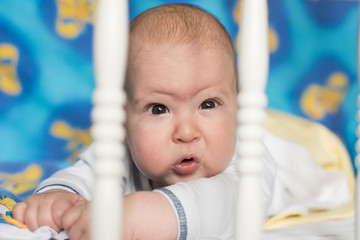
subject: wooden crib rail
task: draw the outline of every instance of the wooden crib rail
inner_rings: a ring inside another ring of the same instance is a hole
[[[262,139],[264,132],[265,110],[267,103],[267,98],[265,94],[265,88],[268,77],[269,54],[268,45],[268,9],[266,0],[242,0],[242,5],[240,31],[239,60],[238,64],[240,93],[238,97],[238,102],[239,108],[237,117],[238,119],[238,125],[237,136],[239,141],[237,153],[240,158],[240,162],[238,167],[240,174],[238,189],[238,201],[236,221],[236,239],[257,240],[261,238],[263,222],[263,206],[261,188],[262,160],[264,153],[264,148],[262,143]]]
[[[122,193],[120,188],[119,179],[121,179],[122,171],[121,159],[125,157],[125,151],[124,147],[121,143],[125,138],[125,134],[123,126],[125,118],[125,114],[123,107],[126,100],[123,84],[126,69],[128,42],[128,0],[99,0],[96,19],[94,35],[94,49],[96,88],[93,97],[94,108],[92,114],[93,127],[92,128],[92,135],[94,142],[94,165],[95,179],[92,204],[91,209],[91,239],[100,240],[104,239],[109,240],[117,240],[121,239]],[[106,204],[103,203],[106,198]]]

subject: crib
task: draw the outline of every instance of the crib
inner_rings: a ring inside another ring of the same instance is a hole
[[[240,176],[237,195],[235,239],[256,240],[262,239],[266,240],[335,239],[341,240],[348,239],[360,240],[360,207],[356,207],[356,218],[351,217],[337,221],[325,221],[290,227],[286,227],[273,230],[263,230],[264,224],[263,219],[264,211],[261,196],[262,159],[265,150],[262,143],[265,128],[267,101],[265,90],[267,84],[269,67],[268,0],[241,0],[242,13],[238,16],[241,20],[238,60],[240,94],[237,99],[239,108],[237,115],[238,127],[237,131],[238,145],[236,151],[241,160],[238,169]],[[123,173],[122,165],[120,159],[124,158],[126,152],[122,143],[126,133],[123,128],[126,116],[122,110],[126,100],[126,94],[122,89],[127,59],[126,51],[128,43],[129,5],[129,0],[98,0],[94,36],[94,51],[96,88],[93,94],[92,124],[91,131],[92,139],[96,142],[95,149],[95,162],[94,169],[96,177],[91,208],[91,239],[121,239],[122,233],[122,220],[121,216],[122,208],[122,191],[118,183]],[[2,186],[0,185],[0,239],[4,239],[1,233],[3,228],[2,215]],[[359,204],[360,182],[356,182],[356,203]],[[360,168],[360,154],[354,159]],[[0,161],[0,183],[2,179],[3,169]],[[356,144],[356,150],[360,153],[360,140]],[[360,126],[356,131],[360,139]],[[38,173],[39,169],[35,167],[33,172]],[[360,118],[359,111],[356,117]],[[112,219],[104,222],[103,219]],[[357,104],[360,105],[360,97]],[[358,59],[360,52],[358,48]]]
[[[124,136],[124,131],[120,126],[124,123],[125,117],[124,112],[119,111],[125,100],[124,93],[118,90],[122,84],[119,80],[124,78],[126,59],[126,51],[120,51],[126,48],[128,35],[127,30],[127,1],[105,0],[100,0],[99,3],[95,34],[96,80],[97,86],[93,97],[95,105],[92,116],[94,124],[92,134],[97,143],[96,152],[96,174],[97,178],[94,190],[92,209],[92,216],[98,216],[91,219],[92,239],[103,239],[104,235],[108,239],[120,239],[121,231],[118,226],[121,226],[121,192],[116,183],[121,174],[120,160],[125,153],[120,143]],[[239,83],[242,91],[238,98],[239,111],[237,117],[239,126],[237,132],[237,136],[240,141],[237,152],[241,159],[238,169],[241,174],[238,189],[238,204],[236,208],[236,239],[257,240],[261,238],[262,232],[262,217],[263,213],[260,193],[260,179],[262,172],[262,165],[261,160],[264,150],[261,143],[264,129],[265,111],[267,100],[265,93],[269,62],[267,10],[267,0],[242,0],[241,27],[241,42],[238,55]],[[113,200],[106,207],[100,210],[101,201],[100,196]],[[102,222],[106,217],[114,220],[110,224]],[[360,229],[360,221],[356,218],[356,229]],[[355,161],[360,165],[360,157],[358,156]],[[360,143],[358,142],[356,151],[360,151]],[[360,207],[355,214],[360,217]],[[356,239],[360,239],[358,231],[356,231]],[[112,197],[115,193],[114,189],[117,189],[116,198]],[[119,24],[106,24],[111,21]],[[358,182],[356,192],[360,191]],[[358,136],[360,135],[360,129],[357,128]],[[356,203],[360,202],[357,195]]]

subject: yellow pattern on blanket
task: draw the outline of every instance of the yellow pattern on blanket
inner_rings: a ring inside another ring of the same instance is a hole
[[[276,135],[280,137],[299,144],[306,148],[313,156],[320,165],[327,171],[334,171],[332,170],[342,171],[347,177],[350,190],[350,201],[334,209],[324,210],[310,210],[308,214],[304,215],[303,213],[295,211],[289,211],[285,213],[275,215],[269,218],[265,223],[264,228],[267,229],[284,227],[298,224],[328,220],[348,218],[354,216],[354,188],[355,180],[353,168],[351,164],[350,157],[345,147],[340,139],[331,131],[321,124],[288,114],[272,110],[267,110],[266,128]]]
[[[22,229],[23,228],[27,228],[27,226],[14,219],[11,214],[13,208],[17,202],[21,201],[17,196],[10,192],[4,189],[0,188],[0,223],[3,223],[15,226]]]

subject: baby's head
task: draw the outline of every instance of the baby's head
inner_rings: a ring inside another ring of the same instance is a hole
[[[137,56],[141,50],[169,47],[176,45],[192,45],[199,48],[203,47],[209,49],[216,51],[224,51],[229,58],[229,63],[234,67],[234,71],[236,71],[235,55],[232,40],[226,30],[216,18],[203,10],[190,5],[180,4],[171,4],[157,7],[144,12],[135,18],[130,25],[130,63],[136,61]]]
[[[237,80],[235,56],[231,38],[216,18],[202,10],[188,5],[165,5],[151,9],[141,14],[133,20],[130,26],[130,39],[129,60],[127,72],[126,89],[128,94],[127,115],[127,140],[133,160],[141,172],[152,180],[153,187],[163,186],[202,177],[211,177],[223,171],[228,165],[233,155],[236,141],[236,110]]]
[[[234,83],[237,85],[237,72],[234,48],[231,38],[226,30],[222,25],[215,17],[203,10],[191,5],[183,4],[171,4],[156,7],[142,13],[133,20],[130,25],[130,44],[128,72],[131,79],[131,71],[139,55],[141,56],[142,51],[149,51],[157,49],[170,49],[174,46],[185,45],[191,46],[195,48],[201,48],[214,51],[222,51],[228,58],[228,64],[233,67],[234,73],[236,79]],[[218,60],[214,58],[214,63]]]

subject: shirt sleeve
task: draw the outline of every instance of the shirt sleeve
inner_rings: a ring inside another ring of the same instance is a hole
[[[235,212],[237,193],[237,184],[239,179],[239,175],[236,169],[238,159],[233,159],[230,166],[222,173],[210,178],[203,178],[194,180],[187,182],[180,182],[167,187],[155,190],[161,193],[167,198],[177,214],[179,231],[178,240],[193,239],[231,239],[233,236],[234,228]],[[276,167],[270,156],[267,153],[264,159],[264,173],[262,176],[262,191],[264,210],[264,221],[267,216],[269,206],[271,202],[273,185],[276,171]]]
[[[179,231],[178,240],[192,239],[196,239],[200,237],[221,237],[221,239],[229,239],[232,235],[232,221],[233,215],[231,206],[235,201],[236,192],[235,177],[228,174],[220,174],[214,177],[199,179],[184,183],[183,182],[160,189],[156,190],[166,196],[177,213],[178,219],[178,227]]]
[[[40,183],[40,184],[35,191],[35,193],[43,192],[52,189],[63,189],[80,195],[84,197],[85,199],[90,200],[93,187],[94,179],[94,174],[92,169],[93,159],[93,153],[92,146],[91,146],[79,155],[77,162],[73,165],[69,167],[62,170],[56,172],[51,176],[47,179]]]

